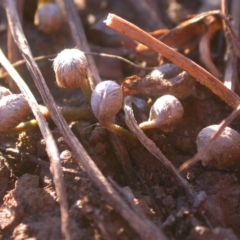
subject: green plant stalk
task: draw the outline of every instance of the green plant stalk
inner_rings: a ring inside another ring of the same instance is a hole
[[[82,92],[88,103],[90,103],[91,99],[92,90],[88,79],[87,76],[83,81],[81,87]]]
[[[25,122],[20,123],[18,126],[17,126],[11,130],[5,133],[0,133],[3,135],[15,135],[20,133],[24,131],[26,131],[33,130],[33,129],[38,127],[38,123],[37,120],[33,119]]]
[[[59,107],[59,109],[64,118],[68,121],[88,120],[92,118],[93,118],[93,116],[92,112],[88,109],[84,108],[70,107]],[[0,135],[11,135],[18,134],[24,131],[28,131],[38,127],[38,122],[34,119],[28,121],[20,123],[20,124],[11,130],[7,132],[3,133],[0,133]],[[50,114],[48,110],[44,105],[42,108],[42,112],[44,110],[43,116],[48,120],[51,120],[51,118]]]
[[[88,120],[94,117],[90,109],[85,108],[73,107],[60,107],[58,108],[61,113],[66,120],[67,121],[73,121],[84,120]]]
[[[106,122],[102,123],[99,123],[103,126],[109,131],[116,134],[121,137],[125,140],[134,144],[138,144],[138,140],[136,136],[126,129],[114,123],[110,122]]]
[[[153,120],[149,121],[146,121],[139,124],[139,128],[142,130],[151,129],[149,128],[154,128],[155,125],[155,121]]]

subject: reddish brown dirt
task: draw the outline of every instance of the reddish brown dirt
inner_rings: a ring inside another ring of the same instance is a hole
[[[106,177],[110,177],[127,191],[131,191],[135,197],[135,202],[146,215],[150,219],[157,225],[162,225],[163,230],[170,239],[240,239],[240,209],[240,184],[238,168],[233,171],[205,168],[199,163],[182,174],[199,194],[194,203],[190,203],[184,190],[180,188],[171,174],[165,170],[159,161],[142,146],[136,146],[126,143],[126,148],[136,175],[128,179],[114,151],[107,131],[99,125],[94,125],[95,119],[72,123],[71,128],[88,153]],[[49,167],[32,163],[31,156],[49,162],[45,149],[45,144],[38,128],[16,136],[0,136],[0,202],[0,239],[62,239],[60,228],[60,211]],[[104,200],[83,169],[78,166],[69,147],[54,125],[50,121],[50,126],[59,149],[64,170],[64,178],[66,186],[71,220],[70,226],[73,239],[107,239],[136,240],[140,238],[119,215]],[[181,101],[185,111],[183,119],[175,128],[173,132],[164,133],[159,130],[149,130],[145,133],[153,140],[175,167],[178,167],[196,153],[196,137],[200,130],[206,126],[220,123],[232,110],[204,87],[197,83],[196,87],[198,96],[194,95]],[[137,15],[129,5],[127,1],[110,0],[106,1],[100,0],[83,1],[78,0],[79,11],[92,51],[102,52],[106,51],[116,53],[138,63],[140,58],[131,55],[131,48],[121,45],[123,39],[127,46],[128,40],[103,26],[101,22],[109,12],[113,12],[131,21],[147,31],[152,31],[157,29],[150,29],[146,23],[146,17]],[[54,54],[65,48],[75,47],[67,23],[57,34],[49,35],[42,34],[33,23],[33,16],[35,6],[25,6],[23,27],[34,56]],[[37,62],[58,105],[65,106],[87,106],[80,89],[74,90],[61,89],[56,86],[52,63],[49,59]],[[143,75],[147,73],[115,59],[109,59],[97,56],[95,60],[102,79],[113,79],[121,83],[125,77],[135,74]],[[154,3],[164,24],[169,28],[175,26],[176,22],[170,18],[167,8],[170,1],[148,1]],[[41,99],[25,67],[21,66],[17,68],[41,104]],[[188,13],[197,13],[200,6],[200,1],[186,1],[180,1],[183,10]],[[3,13],[0,17],[0,23],[3,28],[0,33],[0,46],[6,53],[6,20]],[[135,108],[135,114],[139,121],[148,117],[149,105],[141,111]],[[201,214],[201,204],[207,198],[213,205],[204,205],[208,212]],[[117,115],[117,122],[125,127],[123,110]],[[240,131],[239,118],[230,125],[236,130]],[[196,50],[190,57],[198,62],[199,54]],[[81,2],[87,2],[86,8],[81,8]],[[88,23],[93,18],[94,24]],[[12,150],[19,150],[18,155]],[[28,3],[36,1],[28,0]],[[1,84],[6,85],[3,80]]]

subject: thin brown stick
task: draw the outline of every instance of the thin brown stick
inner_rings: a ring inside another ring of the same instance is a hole
[[[237,70],[238,64],[238,59],[234,51],[230,52],[229,51],[227,58],[225,69],[224,80],[224,85],[229,89],[233,91],[235,91],[237,85],[239,85],[238,80],[238,73],[237,75],[238,69]]]
[[[82,25],[81,20],[80,20],[75,7],[72,0],[62,0],[60,1],[64,1],[65,8],[68,18],[69,23],[73,37],[75,41],[75,42],[80,49],[86,52],[90,51],[85,35]],[[93,89],[101,80],[93,59],[94,58],[90,59],[87,59],[91,61],[89,65],[90,70],[88,75],[95,75],[89,77],[90,84]],[[136,229],[140,236],[146,235],[145,230],[145,229]],[[118,154],[118,157],[123,167],[125,167],[122,163],[123,154]],[[129,223],[132,227],[134,225],[134,221],[132,224],[133,219],[129,218]],[[123,144],[120,140],[119,144],[123,146]],[[119,201],[121,199],[120,195],[119,197]],[[160,233],[156,233],[157,235]]]
[[[220,14],[219,15],[225,22],[226,26],[231,34],[231,37],[234,49],[235,52],[238,57],[239,59],[240,57],[240,41],[237,33],[236,33],[228,19],[228,17],[223,14],[218,13]]]
[[[153,70],[156,68],[154,67],[144,67],[134,63],[127,59],[120,56],[111,54],[103,53],[91,52],[87,52],[83,51],[84,54],[87,55],[94,55],[102,57],[118,59],[119,60],[125,62],[130,65],[137,68],[142,69],[149,70]],[[48,60],[57,56],[57,54],[51,54],[42,56],[36,57],[34,57],[34,59],[37,63],[37,61]],[[23,64],[25,64],[25,62],[24,60],[20,60],[13,63],[12,64],[13,67],[17,67]],[[4,78],[8,76],[8,73],[3,71],[4,70],[0,69],[0,78]]]
[[[12,36],[11,30],[10,29],[8,25],[7,32],[7,56],[8,60],[12,63],[22,59],[22,57],[18,48]],[[8,76],[8,77],[6,80],[10,90],[14,93],[20,93],[20,91],[17,85],[12,78]],[[26,0],[18,0],[16,3],[17,11],[21,22],[22,24],[22,20],[23,16],[22,16],[24,1]]]
[[[24,81],[17,72],[11,65],[2,52],[1,53],[1,58],[2,64],[8,72],[10,76],[14,79],[19,88],[26,98],[32,110],[39,125],[41,132],[46,143],[46,150],[50,160],[51,164],[51,170],[53,175],[53,179],[56,189],[56,191],[59,201],[61,216],[61,230],[64,237],[69,240],[71,239],[71,234],[69,228],[69,219],[67,198],[66,193],[61,166],[58,149],[47,123],[40,111],[37,102],[35,98]],[[31,74],[34,79],[42,79],[44,83],[44,81],[40,71],[38,69],[36,64],[33,59],[31,52],[26,39],[23,33],[23,30],[17,13],[16,4],[15,0],[4,0],[4,5],[8,21],[8,25],[11,31],[12,36],[22,55],[26,62]],[[51,96],[50,91],[48,94]]]
[[[228,14],[228,5],[227,7],[228,3],[227,0],[221,0],[221,10],[223,14],[227,16]]]
[[[235,53],[233,44],[231,34],[229,30],[226,25],[225,21],[223,19],[223,27],[226,41],[227,45],[226,58],[227,58],[225,68],[224,81],[224,85],[231,90],[234,91],[237,84],[237,54]],[[221,10],[224,15],[228,16],[228,10],[227,5],[228,5],[226,0],[222,0],[221,3]]]
[[[16,14],[14,14],[8,9],[15,9],[13,0],[5,0],[5,4],[7,12],[8,21],[12,28],[12,32],[14,36],[14,39],[18,46],[26,62],[27,66],[38,89],[42,96],[44,104],[47,106],[51,113],[52,118],[74,154],[79,165],[84,168],[90,178],[98,188],[101,193],[107,202],[113,207],[115,211],[120,214],[136,232],[140,237],[142,239],[147,239],[151,240],[160,239],[165,240],[167,238],[161,230],[146,217],[142,218],[136,215],[126,203],[122,199],[103,175],[75,136],[70,130],[66,122],[58,110],[55,102],[47,86],[39,69],[34,61],[29,47],[18,18],[16,18]],[[47,144],[47,149],[52,151],[52,146]]]
[[[4,55],[0,48],[0,62],[8,72],[26,98],[37,120],[42,134],[46,143],[46,148],[51,164],[51,168],[53,176],[53,180],[56,188],[57,195],[59,199],[60,208],[61,214],[62,232],[66,239],[71,239],[71,235],[69,229],[69,220],[67,199],[61,166],[59,154],[56,144],[49,128],[44,117],[43,116],[38,106],[37,101],[24,81],[14,68],[12,67],[10,63]],[[12,14],[14,14],[14,8],[9,0],[9,9],[6,4],[6,10],[8,17]],[[15,33],[13,30],[13,35],[15,39]],[[12,21],[16,24],[16,21]],[[12,27],[10,24],[10,28]]]
[[[68,22],[69,23],[72,34],[73,37],[76,44],[79,49],[86,52],[90,52],[90,50],[83,28],[81,21],[78,14],[75,6],[73,0],[62,0],[60,1],[65,3],[64,4],[67,16]],[[99,76],[98,70],[95,64],[94,60],[92,56],[88,55],[87,57],[89,68],[88,75],[88,79],[90,83],[91,88],[94,89],[94,88],[101,80]]]
[[[230,13],[233,19],[232,25],[234,30],[235,30],[237,36],[239,39],[240,33],[240,21],[239,17],[240,7],[240,0],[235,0],[237,1],[231,1],[231,4]],[[237,75],[239,63],[238,62],[237,55],[234,50],[233,52],[232,50],[233,54],[233,61],[232,59],[234,66],[234,74],[237,74],[232,76],[234,77],[236,86],[239,90],[240,86],[240,84],[238,80],[238,75]]]
[[[122,140],[116,135],[112,133],[109,133],[109,136],[115,153],[118,158],[121,165],[130,183],[134,182],[135,179],[136,181],[136,175],[135,173],[132,165],[126,148]]]
[[[192,158],[186,161],[179,167],[179,171],[181,172],[191,167],[201,160],[201,159],[211,148],[226,126],[228,126],[238,115],[240,111],[240,106],[238,106],[228,117],[219,124],[219,128],[213,135],[210,141],[206,147],[204,148]]]
[[[156,146],[154,142],[145,135],[139,127],[134,117],[133,111],[132,108],[132,96],[128,96],[124,98],[124,105],[125,117],[126,123],[131,131],[137,136],[139,140],[151,154],[153,154],[163,165],[163,166],[171,172],[177,181],[177,182],[180,186],[184,188],[188,195],[191,199],[192,200],[196,195],[195,191],[193,189],[184,178],[181,177],[177,170],[171,163],[163,154],[160,149]]]
[[[205,66],[209,71],[211,73],[216,77],[218,78],[222,78],[222,74],[220,72],[214,64],[211,58],[210,45],[212,37],[221,29],[221,27],[218,23],[208,24],[208,28],[201,38],[199,44],[199,48],[200,58],[202,62],[203,62]]]
[[[113,14],[109,14],[107,20],[105,21],[108,26],[140,42],[159,53],[171,61],[185,70],[189,72],[189,74],[196,78],[200,83],[206,86],[210,89],[230,106],[235,109],[240,103],[240,97],[228,89],[216,78],[204,69],[197,64],[192,61],[181,54],[174,51],[174,50],[158,40],[154,38],[133,24]]]
[[[144,217],[144,215],[142,211],[140,209],[136,204],[134,201],[134,195],[129,187],[127,187],[123,188],[116,183],[111,177],[108,177],[108,179],[109,181],[119,194],[126,200],[128,204],[135,213],[141,217]],[[129,191],[126,191],[127,188],[129,188]]]
[[[231,1],[231,5],[230,12],[231,15],[234,20],[233,23],[233,28],[236,32],[236,33],[239,38],[240,24],[239,14],[240,10],[240,0],[234,0],[236,1]]]

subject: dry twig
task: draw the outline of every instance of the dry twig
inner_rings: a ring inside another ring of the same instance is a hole
[[[7,32],[7,56],[8,60],[12,63],[22,59],[22,57],[18,48],[12,36],[11,30],[10,29],[8,25]],[[15,93],[19,93],[20,91],[17,85],[12,78],[8,76],[7,81],[7,83],[11,91]],[[22,24],[22,20],[23,16],[22,16],[24,1],[26,0],[20,0],[16,2],[17,12],[21,22]]]
[[[160,150],[160,149],[156,147],[155,143],[145,135],[139,127],[134,117],[133,111],[132,108],[132,97],[128,96],[124,98],[124,105],[125,117],[126,123],[131,131],[136,135],[141,143],[147,148],[149,152],[155,156],[163,165],[166,168],[172,173],[177,181],[186,191],[188,195],[192,200],[196,194],[194,190],[193,189],[184,178],[182,178],[176,169],[171,163],[163,154]]]
[[[26,98],[37,120],[42,134],[46,143],[46,148],[51,164],[51,168],[53,176],[54,183],[56,188],[57,195],[59,199],[60,208],[61,214],[62,232],[66,239],[71,239],[69,228],[69,220],[67,199],[66,195],[65,188],[60,161],[59,154],[56,144],[48,126],[42,114],[41,113],[35,98],[24,81],[14,68],[12,67],[10,63],[4,55],[0,49],[0,62],[8,72]],[[16,37],[15,32],[12,28],[11,23],[17,24],[18,23],[17,19],[10,19],[12,14],[14,14],[14,6],[10,5],[12,4],[9,0],[9,5],[6,5],[6,10],[11,29],[15,40],[18,46],[22,44]],[[34,63],[30,59],[30,64]],[[20,25],[17,27],[21,27]]]
[[[127,204],[123,201],[119,195],[109,183],[86,152],[75,136],[70,130],[66,122],[58,110],[55,102],[35,62],[34,61],[27,42],[16,14],[12,13],[9,9],[15,9],[14,2],[13,0],[6,0],[5,3],[8,17],[8,21],[12,28],[12,32],[15,33],[14,38],[26,62],[28,68],[38,89],[41,94],[45,104],[51,112],[51,116],[56,125],[70,147],[77,160],[79,165],[85,169],[91,179],[99,189],[99,190],[105,199],[128,223],[139,235],[141,239],[148,239],[152,240],[159,239],[167,239],[163,232],[146,217],[141,218],[135,214]],[[52,151],[52,145],[48,145],[47,141],[47,149]],[[58,153],[56,157],[60,157]],[[49,132],[49,136],[51,136]]]
[[[144,238],[147,236],[150,238],[158,237],[162,236],[165,240],[165,237],[161,231],[156,229],[155,225],[154,225],[148,220],[140,220],[146,223],[142,229],[139,228],[139,224],[138,220],[139,216],[134,216],[134,213],[130,214],[128,211],[130,210],[128,206],[124,203],[120,196],[116,192],[110,196],[107,194],[106,196],[106,190],[115,191],[99,171],[100,170],[96,169],[96,176],[93,177],[92,174],[88,174],[99,188],[101,192],[105,197],[106,199],[123,218],[125,218],[128,222],[139,235]],[[72,33],[76,43],[79,48],[84,51],[89,52],[89,48],[86,39],[80,20],[78,16],[72,0],[64,0],[65,8],[67,13],[68,19]],[[101,80],[96,69],[94,61],[89,64],[89,71],[97,78],[89,78],[90,84],[93,89]],[[122,162],[122,161],[125,156],[121,153],[121,156],[119,153],[118,156],[121,164],[123,168],[126,172],[128,176],[132,170],[129,160],[127,163],[126,161]],[[124,150],[126,148],[121,141],[119,143]],[[149,228],[158,232],[153,232],[149,235]],[[86,172],[89,169],[90,172],[90,167],[87,167]]]
[[[209,143],[202,151],[198,153],[192,158],[184,162],[179,168],[179,170],[180,172],[185,170],[196,164],[197,162],[201,160],[201,159],[211,148],[215,142],[215,141],[220,135],[226,126],[228,126],[238,115],[240,111],[240,106],[238,106],[228,117],[219,124],[220,127],[219,128],[213,135],[211,140]]]
[[[131,163],[128,153],[124,144],[120,138],[116,135],[111,133],[109,133],[109,136],[115,153],[118,158],[123,169],[130,183],[135,181],[136,179],[136,175],[134,171],[134,169]]]
[[[240,13],[240,1],[238,0],[234,0],[236,1],[231,1],[231,4],[230,13],[233,19],[233,29],[236,31],[237,35],[238,36],[239,36],[240,26],[239,11]],[[230,2],[229,0],[228,2]]]
[[[203,62],[205,66],[209,71],[211,73],[216,77],[218,78],[222,78],[222,75],[214,64],[211,58],[210,45],[212,37],[219,31],[222,27],[218,22],[211,19],[212,18],[210,18],[206,32],[203,35],[200,40],[199,44],[199,48],[200,58],[202,62]],[[210,22],[211,20],[213,21],[211,22]]]
[[[84,54],[87,55],[94,55],[102,57],[118,59],[119,60],[125,62],[130,65],[136,68],[148,70],[152,70],[156,68],[152,67],[144,67],[136,64],[127,59],[122,57],[115,54],[100,53],[96,52],[87,52],[83,51]],[[51,55],[46,55],[42,56],[34,57],[34,59],[37,63],[37,61],[48,60],[57,56],[57,54],[49,54]],[[20,60],[13,63],[12,62],[12,66],[16,68],[17,67],[23,65],[21,64],[25,64],[25,62],[24,60]],[[3,69],[0,69],[0,78],[4,78],[8,76],[8,74],[6,71],[5,73]]]
[[[136,204],[134,201],[134,195],[129,187],[125,187],[123,188],[116,183],[112,178],[108,177],[108,179],[109,181],[116,190],[121,196],[123,198],[124,198],[131,208],[135,213],[136,214],[140,216],[138,217],[144,217],[144,215],[142,211],[140,209]]]
[[[224,77],[224,85],[231,90],[234,91],[236,86],[237,86],[237,64],[238,66],[237,59],[237,55],[235,51],[234,52],[234,48],[232,40],[231,33],[229,30],[230,29],[226,27],[225,21],[223,21],[224,32],[227,45],[226,60],[225,72]],[[222,0],[221,2],[221,6],[222,12],[227,18],[228,14],[227,6],[227,2],[226,0]]]
[[[89,48],[82,24],[80,20],[76,9],[73,0],[61,0],[61,2],[64,2],[64,6],[66,11],[67,17],[74,40],[76,44],[79,49],[86,52],[90,52],[90,48]],[[94,88],[101,80],[97,69],[92,56],[88,55],[87,57],[89,68],[88,75],[88,79],[90,83],[91,88],[94,89]]]
[[[219,80],[197,64],[192,61],[181,54],[174,51],[174,50],[158,40],[154,38],[133,24],[113,14],[109,14],[106,23],[108,26],[134,39],[135,40],[140,42],[159,53],[180,67],[189,72],[189,74],[196,78],[200,83],[206,86],[211,90],[223,100],[230,106],[235,109],[240,105],[240,97],[233,92],[226,88]]]

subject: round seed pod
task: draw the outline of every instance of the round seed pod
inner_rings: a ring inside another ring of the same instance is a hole
[[[61,9],[58,4],[54,3],[47,3],[45,4],[40,6],[37,10],[35,14],[34,20],[34,24],[38,26],[41,31],[48,34],[57,32],[61,27],[64,21],[64,18]]]
[[[123,98],[123,93],[121,87],[116,82],[109,80],[98,83],[91,96],[91,104],[92,110],[95,116],[103,126],[106,122],[112,121],[110,120],[118,113],[122,106]]]
[[[2,86],[0,86],[0,99],[2,99],[4,97],[12,94],[10,90]]]
[[[169,63],[162,65],[150,72],[149,75],[153,80],[166,79],[170,79],[181,73],[183,70],[179,67],[176,65],[172,63]]]
[[[171,95],[164,95],[156,100],[150,110],[150,113],[148,121],[142,123],[138,126],[142,129],[157,128],[158,128],[165,132],[173,131],[172,130],[173,128],[176,123],[181,120],[182,117],[184,112],[183,106],[177,98]]]
[[[55,72],[57,84],[60,87],[71,89],[74,89],[80,87],[84,82],[87,77],[87,66],[88,68],[87,60],[84,53],[81,51],[77,49],[66,49],[62,51],[61,51],[54,60],[53,63],[53,67]]]
[[[22,94],[12,94],[2,98],[0,101],[0,133],[7,133],[7,132],[15,127],[24,120],[24,119],[28,114],[30,109],[27,101]]]
[[[219,169],[231,169],[236,167],[239,168],[240,164],[240,134],[236,131],[229,127],[225,127],[221,134],[216,140],[214,144],[211,148],[202,158],[202,166],[210,166]],[[196,141],[197,145],[197,151],[200,152],[208,145],[214,133],[219,129],[219,125],[211,125],[201,130],[199,133]]]

